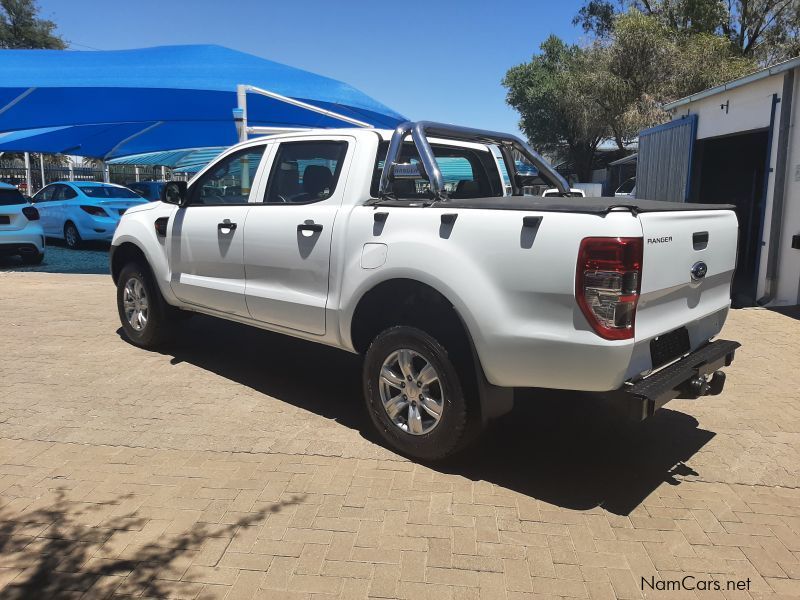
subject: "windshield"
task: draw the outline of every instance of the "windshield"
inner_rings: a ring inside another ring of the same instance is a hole
[[[26,204],[27,202],[23,195],[17,189],[5,188],[0,188],[0,206]]]
[[[125,198],[138,199],[142,197],[127,188],[112,186],[78,186],[81,191],[87,196],[93,198]]]

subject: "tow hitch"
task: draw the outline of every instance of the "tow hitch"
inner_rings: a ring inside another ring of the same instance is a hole
[[[708,344],[676,362],[635,383],[629,383],[607,396],[629,419],[642,420],[651,416],[673,398],[695,399],[704,396],[721,394],[727,377],[719,368],[730,365],[733,361],[736,349],[741,345],[736,341],[718,340]]]
[[[717,370],[709,377],[705,375],[699,375],[690,379],[683,387],[682,393],[677,397],[681,398],[696,398],[708,395],[719,395],[723,390],[726,378],[725,372]]]

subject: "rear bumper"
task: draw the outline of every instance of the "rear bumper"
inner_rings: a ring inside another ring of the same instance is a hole
[[[651,416],[668,402],[676,397],[689,398],[696,398],[703,395],[714,395],[721,392],[725,379],[724,375],[719,369],[732,363],[736,349],[741,346],[737,341],[717,340],[706,345],[678,361],[634,383],[628,383],[606,396],[626,416],[633,420],[642,420]],[[713,376],[710,381],[705,381],[709,375]]]
[[[29,227],[20,230],[0,232],[0,254],[7,255],[20,255],[24,253],[43,253],[45,248],[44,238],[44,234],[40,227]]]

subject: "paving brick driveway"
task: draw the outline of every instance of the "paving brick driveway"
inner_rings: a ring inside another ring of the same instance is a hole
[[[523,395],[512,414],[497,423],[478,447],[452,464],[431,468],[404,460],[375,443],[360,401],[358,359],[343,353],[204,317],[188,320],[181,341],[162,354],[136,349],[119,338],[112,283],[106,276],[0,272],[0,598],[32,597],[325,598],[640,598],[800,597],[800,321],[765,310],[735,311],[724,335],[743,341],[724,395],[699,401],[677,401],[637,430],[620,430],[589,398],[566,394]],[[721,587],[721,591],[651,591],[650,587],[673,587],[688,574],[687,585]],[[728,584],[749,581],[749,591],[725,591]]]

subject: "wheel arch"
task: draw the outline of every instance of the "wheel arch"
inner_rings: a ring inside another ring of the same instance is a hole
[[[353,347],[359,354],[364,354],[375,336],[386,328],[396,325],[416,326],[432,335],[446,346],[462,369],[472,368],[471,378],[477,392],[473,401],[478,401],[481,419],[484,423],[513,409],[513,389],[498,387],[488,383],[467,322],[454,303],[443,293],[431,285],[413,278],[401,277],[385,280],[373,286],[360,297],[351,318],[349,332]],[[471,375],[462,371],[467,376]]]
[[[401,324],[419,326],[431,324],[430,312],[443,317],[447,326],[453,330],[451,333],[460,333],[470,338],[469,329],[455,305],[446,295],[430,284],[411,277],[395,277],[378,282],[363,293],[359,299],[353,311],[349,326],[350,339],[354,349],[363,355],[373,338],[388,326]],[[415,310],[425,309],[425,314],[414,314]],[[433,328],[441,331],[442,327],[435,324]]]
[[[109,260],[112,279],[116,285],[118,281],[119,275],[126,263],[133,262],[141,262],[146,268],[151,268],[145,252],[136,244],[127,240],[120,245],[111,247]]]

